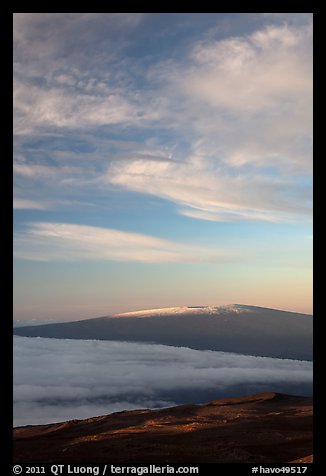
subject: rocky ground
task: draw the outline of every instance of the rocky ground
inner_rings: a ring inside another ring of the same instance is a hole
[[[79,463],[86,462],[154,464],[223,463],[287,463],[291,462],[304,463],[312,461],[312,398],[271,393],[262,393],[257,395],[213,401],[202,405],[184,405],[158,410],[141,410],[120,412],[105,416],[48,425],[19,427],[14,429],[14,463]]]

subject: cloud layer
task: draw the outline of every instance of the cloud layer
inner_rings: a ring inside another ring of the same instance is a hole
[[[245,356],[220,352],[197,351],[186,348],[176,348],[163,346],[117,342],[83,341],[14,337],[14,426],[30,424],[43,424],[77,418],[85,418],[117,411],[139,408],[156,408],[184,403],[197,403],[234,395],[249,394],[262,391],[278,391],[288,393],[309,395],[312,391],[312,363],[305,362]]]

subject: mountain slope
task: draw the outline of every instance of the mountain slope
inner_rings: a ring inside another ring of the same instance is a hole
[[[312,360],[312,316],[289,312],[251,306],[237,305],[220,307],[195,307],[173,308],[136,312],[72,322],[14,328],[14,335],[34,337],[36,336],[54,338],[113,340],[141,342],[148,342],[196,349],[221,351],[260,356],[306,360]]]
[[[42,426],[28,426],[14,429],[14,463],[59,463],[107,462],[120,464],[131,463],[179,464],[202,463],[286,463],[292,461],[308,461],[312,452],[312,399],[273,393],[264,393],[256,395],[218,400],[202,405],[185,405],[159,410],[140,410],[120,412],[105,416]]]

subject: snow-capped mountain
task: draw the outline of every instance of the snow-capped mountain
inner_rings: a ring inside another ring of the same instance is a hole
[[[231,352],[249,355],[306,360],[312,360],[312,339],[313,323],[312,316],[308,315],[247,305],[234,304],[225,306],[213,307],[200,306],[178,307],[138,311],[79,321],[15,328],[13,334],[32,337],[38,336],[56,338],[112,340],[153,343],[204,350]]]

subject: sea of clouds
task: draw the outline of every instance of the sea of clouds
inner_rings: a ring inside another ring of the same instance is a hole
[[[43,424],[73,419],[80,419],[125,410],[140,408],[160,408],[185,403],[200,403],[229,396],[234,396],[269,391],[274,391],[299,395],[312,395],[312,362],[279,359],[249,356],[223,352],[203,351],[152,344],[103,341],[36,338],[14,336],[14,426],[33,424]]]

